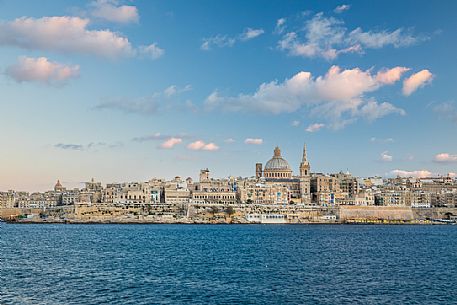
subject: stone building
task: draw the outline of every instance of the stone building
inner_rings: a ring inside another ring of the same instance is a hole
[[[311,202],[310,189],[310,165],[307,157],[306,144],[303,149],[303,153],[298,176],[293,176],[293,172],[288,162],[282,157],[280,148],[276,147],[272,158],[266,162],[264,169],[261,163],[256,163],[256,179],[266,185],[266,187],[275,188],[287,188],[288,192],[287,196],[288,196],[289,203],[301,203],[308,204]],[[282,193],[278,196],[282,198]],[[265,187],[264,190],[268,190]]]

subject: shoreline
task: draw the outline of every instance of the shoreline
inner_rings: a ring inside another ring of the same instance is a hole
[[[436,225],[457,225],[457,223],[415,221],[411,222],[377,222],[373,221],[361,222],[311,222],[289,223],[269,223],[247,222],[173,222],[158,222],[124,221],[50,221],[16,221],[2,220],[0,223],[11,224],[22,224],[26,225],[31,224],[38,224],[43,225],[50,224],[73,225],[78,225],[82,224],[87,225],[207,225],[211,226],[216,225],[265,225],[271,226],[282,225],[346,225],[371,226],[375,225],[382,226],[398,226],[409,225],[414,226],[421,225],[425,226]]]

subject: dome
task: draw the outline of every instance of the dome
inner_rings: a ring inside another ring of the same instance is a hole
[[[274,151],[274,155],[272,159],[269,160],[266,164],[264,169],[267,170],[290,170],[290,168],[289,164],[286,160],[282,158],[280,150],[277,146]]]

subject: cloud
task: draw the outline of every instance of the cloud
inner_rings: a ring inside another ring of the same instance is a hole
[[[311,133],[316,132],[323,128],[324,126],[325,128],[325,124],[319,123],[315,123],[310,125],[304,130]]]
[[[374,100],[370,100],[364,105],[355,112],[358,116],[362,117],[368,121],[373,121],[377,119],[381,118],[390,114],[394,114],[395,113],[402,116],[407,113],[402,109],[400,109],[391,104],[387,102],[378,103]]]
[[[392,138],[381,138],[371,137],[370,140],[370,142],[377,143],[393,143],[394,141],[394,139]]]
[[[89,19],[85,18],[64,16],[58,17],[44,17],[40,18],[22,17],[9,22],[0,22],[0,46],[12,46],[30,50],[36,50],[49,51],[61,53],[74,53],[95,55],[103,57],[113,58],[137,56],[142,53],[157,53],[157,45],[155,44],[138,48],[133,47],[127,38],[109,30],[88,30]]]
[[[170,138],[166,140],[162,143],[161,143],[159,147],[163,149],[170,149],[179,144],[182,143],[182,139],[180,138],[170,137],[172,138]]]
[[[424,69],[412,75],[408,78],[404,80],[403,85],[403,93],[406,97],[410,95],[418,89],[430,83],[433,79],[433,74],[428,70]]]
[[[212,37],[206,38],[203,39],[203,42],[201,46],[201,49],[207,51],[214,47],[218,47],[220,48],[227,47],[231,47],[235,44],[236,40],[237,39],[233,38],[223,35],[218,34],[218,35]]]
[[[429,177],[433,175],[430,171],[426,170],[422,170],[410,171],[395,169],[390,172],[390,175],[403,177],[407,177],[422,178]]]
[[[345,53],[363,53],[364,49],[378,49],[389,45],[397,48],[409,46],[424,40],[415,37],[410,33],[401,28],[391,32],[386,30],[378,32],[369,31],[365,33],[360,27],[350,31],[346,28],[342,20],[332,17],[325,17],[322,12],[315,15],[296,31],[285,31],[278,43],[278,48],[293,56],[310,57],[308,58],[320,57],[328,60],[332,60]]]
[[[259,138],[246,138],[244,141],[245,144],[252,145],[259,145],[263,144],[263,139]]]
[[[457,123],[457,108],[455,104],[451,102],[445,102],[447,103],[442,103],[435,106],[434,105],[433,111],[443,117],[450,120],[455,123]]]
[[[378,72],[376,76],[376,79],[380,82],[386,84],[392,84],[398,81],[404,73],[410,70],[409,68],[403,67],[394,67],[396,68],[388,69],[384,69]]]
[[[84,150],[84,145],[78,144],[71,144],[57,143],[59,144],[55,144],[54,147],[57,148],[65,150]]]
[[[278,34],[282,34],[284,31],[285,30],[286,18],[281,18],[277,20],[275,28],[274,33]]]
[[[224,140],[225,143],[230,144],[237,142],[234,140],[236,139],[230,138],[228,138]]]
[[[238,42],[244,42],[255,38],[263,34],[265,30],[261,29],[254,29],[248,27],[240,34],[234,37],[218,34],[212,37],[204,38],[200,48],[205,51],[211,50],[212,48],[217,47],[221,48],[228,47],[232,47]]]
[[[364,71],[358,68],[343,70],[337,66],[332,66],[324,76],[313,77],[311,73],[303,71],[282,82],[274,81],[261,84],[253,94],[240,94],[236,96],[221,96],[217,90],[212,92],[204,102],[207,109],[221,109],[234,112],[241,111],[248,112],[252,111],[272,114],[291,113],[303,109],[309,109],[311,114],[328,120],[333,127],[342,126],[351,122],[358,118],[364,118],[371,121],[390,114],[405,114],[404,110],[398,108],[387,102],[378,103],[373,99],[365,98],[366,94],[377,90],[381,87],[387,85],[384,81],[380,81],[371,70]]]
[[[151,141],[163,140],[171,138],[176,138],[185,139],[190,137],[190,136],[184,133],[175,135],[168,135],[158,132],[145,136],[135,137],[131,140],[135,142],[141,142],[139,143]]]
[[[152,59],[157,59],[164,55],[165,54],[165,50],[159,47],[157,47],[159,46],[155,43],[152,44],[147,46],[140,46],[138,50],[139,54]]]
[[[336,13],[341,13],[350,9],[351,6],[346,4],[343,4],[338,6],[334,9],[335,14]]]
[[[92,142],[85,145],[81,144],[69,144],[59,143],[54,145],[54,147],[59,149],[66,150],[84,151],[102,148],[115,148],[123,146],[124,145],[120,142],[114,143],[96,142]]]
[[[155,95],[154,96],[133,99],[129,98],[116,98],[100,103],[93,108],[99,110],[106,110],[104,109],[112,110],[116,110],[124,113],[131,114],[151,115],[157,113],[160,106],[159,101]]]
[[[301,122],[297,120],[293,120],[291,123],[291,126],[295,127],[299,127],[301,123],[299,123]]]
[[[91,10],[90,14],[94,17],[112,22],[124,24],[129,23],[137,23],[139,20],[139,16],[137,8],[134,6],[122,5],[118,5],[118,1],[112,0],[98,0],[94,1],[90,4]]]
[[[198,140],[189,144],[188,144],[187,148],[191,150],[198,150],[215,151],[219,149],[219,148],[216,144],[212,143],[205,143],[205,142],[201,140]]]
[[[148,141],[161,140],[165,138],[169,138],[169,136],[165,136],[158,132],[151,135],[144,136],[138,137],[133,138],[132,141],[139,142],[144,142]]]
[[[381,153],[380,157],[381,161],[386,162],[391,162],[393,161],[393,157],[394,156],[390,155],[388,151],[385,151]]]
[[[436,155],[435,154],[434,160],[435,162],[442,163],[450,163],[457,162],[457,154],[441,153]]]
[[[242,34],[240,36],[240,40],[245,41],[256,38],[264,33],[264,30],[262,29],[258,29],[246,28]]]
[[[187,85],[181,88],[173,84],[162,91],[155,92],[148,96],[136,98],[129,98],[125,97],[104,99],[105,100],[98,104],[93,109],[100,110],[115,110],[130,114],[139,114],[147,116],[156,114],[160,110],[182,109],[184,107],[189,110],[193,105],[189,105],[189,101],[183,102],[179,100],[181,94],[190,90],[191,90],[191,86]]]
[[[70,66],[50,61],[45,57],[34,58],[22,56],[18,58],[18,62],[8,67],[5,72],[9,76],[18,82],[40,82],[50,84],[62,84],[71,79],[79,77],[80,69],[78,65]]]
[[[171,97],[181,93],[186,92],[192,90],[192,89],[191,85],[187,85],[182,88],[179,87],[175,85],[172,85],[168,87],[163,92],[166,97]]]

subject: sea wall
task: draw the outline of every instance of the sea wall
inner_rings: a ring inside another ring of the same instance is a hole
[[[450,215],[457,216],[457,208],[441,208],[435,207],[437,208],[419,209],[413,209],[413,212],[416,219],[447,219]]]
[[[367,220],[400,220],[409,221],[415,219],[414,214],[411,207],[396,207],[374,206],[341,206],[339,216],[341,221],[356,220],[360,219]]]

